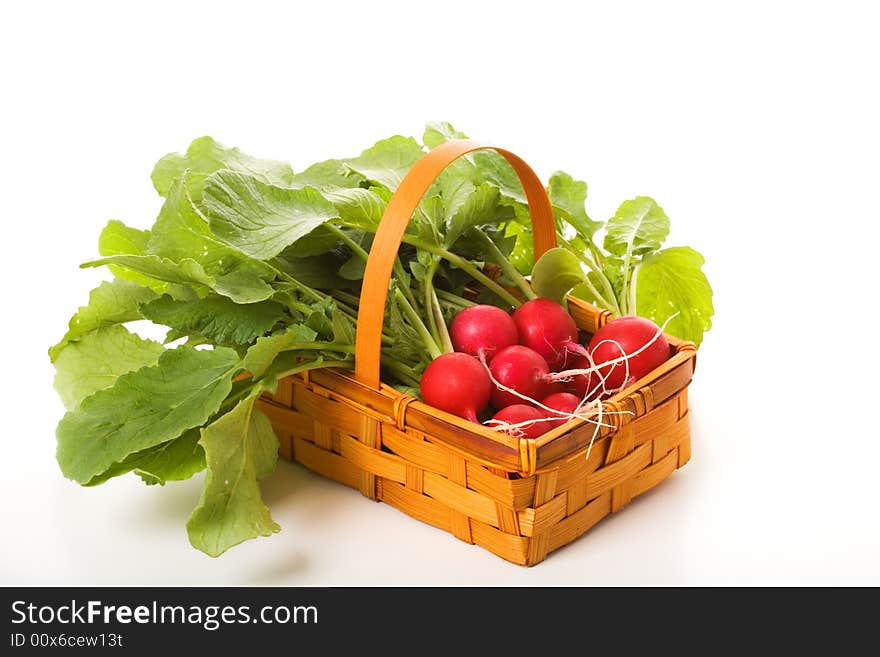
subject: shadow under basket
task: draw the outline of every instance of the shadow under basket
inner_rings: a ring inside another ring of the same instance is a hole
[[[551,552],[581,536],[604,517],[625,507],[633,498],[655,486],[690,459],[690,443],[687,391],[696,364],[696,346],[667,335],[671,358],[647,376],[603,402],[602,423],[612,424],[595,434],[595,423],[576,418],[533,440],[509,436],[436,409],[383,384],[376,390],[356,380],[349,371],[321,369],[281,380],[274,395],[265,394],[258,404],[270,419],[280,441],[280,455],[320,474],[361,491],[366,497],[392,505],[408,515],[446,531],[465,542],[478,545],[508,561],[527,566],[539,563]],[[569,309],[580,329],[587,335],[595,333],[611,316],[578,299],[568,298]]]

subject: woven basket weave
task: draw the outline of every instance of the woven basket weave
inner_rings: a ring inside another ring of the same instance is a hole
[[[667,335],[671,358],[648,375],[603,403],[603,426],[596,437],[594,423],[577,418],[534,439],[514,437],[448,414],[398,391],[378,380],[382,312],[361,312],[358,322],[354,373],[335,369],[321,369],[281,380],[274,395],[265,395],[259,402],[279,437],[281,455],[315,472],[360,490],[365,496],[392,505],[412,517],[445,530],[465,542],[479,545],[513,563],[533,566],[554,550],[581,536],[606,515],[620,510],[634,497],[655,486],[690,458],[687,392],[696,361],[696,346]],[[431,182],[454,159],[486,145],[463,140],[446,143],[427,154],[412,168],[390,200],[371,249],[361,294],[360,308],[384,309],[392,263],[406,225]],[[540,180],[522,160],[505,150],[492,147],[509,160],[524,186],[533,220],[536,258],[555,244],[555,225],[550,204]],[[608,321],[609,314],[575,298],[568,298],[569,310],[586,339]]]

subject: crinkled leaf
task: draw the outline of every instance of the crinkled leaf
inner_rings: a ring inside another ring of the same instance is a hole
[[[533,289],[538,296],[550,299],[559,303],[563,302],[567,294],[577,285],[583,282],[585,278],[585,274],[577,257],[565,248],[558,247],[549,250],[542,255],[535,264],[532,271],[531,282]]]
[[[395,191],[403,178],[416,161],[425,154],[422,148],[414,138],[397,135],[386,139],[379,141],[372,147],[363,151],[357,158],[346,160],[346,164],[353,170],[370,180],[385,186],[390,190]]]
[[[307,257],[288,257],[286,252],[276,258],[279,269],[302,284],[315,289],[349,289],[353,288],[353,283],[339,276],[337,272],[343,261],[335,254],[326,254]],[[285,289],[285,284],[279,283],[275,288],[280,290]]]
[[[254,304],[271,298],[275,292],[275,288],[262,278],[263,272],[257,269],[252,268],[248,262],[241,262],[241,268],[232,270],[227,273],[216,275],[212,287],[218,293],[239,304]]]
[[[196,287],[211,288],[215,281],[204,270],[199,263],[191,259],[184,259],[177,262],[155,255],[138,256],[130,255],[116,255],[86,262],[80,265],[83,269],[109,265],[114,265],[138,272],[159,280],[172,283],[192,285]]]
[[[338,188],[327,188],[322,191],[324,197],[332,203],[337,211],[341,220],[347,224],[356,226],[374,232],[380,223],[387,203],[383,198],[372,189],[356,188],[348,189]]]
[[[341,243],[341,239],[336,233],[332,231],[325,225],[321,225],[286,248],[282,252],[278,257],[287,258],[298,258],[316,256],[322,255],[338,247]]]
[[[273,301],[265,301],[244,305],[238,304],[225,297],[213,295],[200,299],[188,301],[178,301],[166,295],[144,305],[141,309],[144,316],[152,321],[190,334],[196,332],[216,344],[227,345],[244,345],[269,332],[285,315],[283,306]]]
[[[151,177],[155,188],[163,198],[168,195],[174,181],[180,177],[185,171],[189,170],[189,190],[196,203],[200,200],[206,177],[218,170],[229,169],[246,173],[268,184],[287,186],[292,184],[294,176],[289,164],[274,160],[253,158],[236,148],[227,147],[208,136],[194,139],[185,154],[171,153],[161,158],[154,168]]]
[[[490,183],[483,183],[469,192],[466,198],[457,205],[457,211],[447,219],[445,242],[446,246],[451,246],[470,228],[479,224],[492,222],[495,217],[495,211],[499,197],[499,189]]]
[[[202,207],[210,225],[211,232],[225,242],[248,256],[262,261],[272,258],[325,222],[340,217],[334,206],[313,188],[291,189],[267,184],[252,176],[230,171],[219,171],[208,178],[205,186]]]
[[[218,408],[231,389],[233,375],[239,368],[239,358],[235,351],[225,348],[202,350],[183,346],[163,352],[156,366],[142,368],[119,377],[112,387],[101,390],[84,400],[76,410],[68,412],[59,423],[56,433],[58,441],[57,460],[65,476],[81,483],[88,482],[131,454],[174,439],[188,429],[202,425]]]
[[[100,234],[98,245],[100,254],[105,256],[121,254],[146,255],[147,246],[151,234],[149,230],[142,230],[130,227],[118,220],[110,220]]]
[[[268,368],[280,353],[291,350],[301,350],[306,348],[302,345],[310,345],[318,339],[318,332],[303,324],[296,324],[281,332],[259,338],[248,350],[244,359],[244,368],[255,377],[261,376]]]
[[[533,236],[530,230],[525,226],[518,222],[511,221],[506,224],[505,231],[505,236],[515,238],[515,245],[509,256],[509,260],[523,275],[527,275],[531,273],[534,262],[534,253]]]
[[[332,159],[313,164],[303,171],[294,175],[291,186],[295,188],[301,188],[309,186],[320,190],[337,187],[346,188],[357,188],[366,180],[363,176],[353,171],[346,165],[344,160]]]
[[[77,313],[70,319],[67,332],[60,342],[49,349],[50,359],[54,362],[66,345],[99,328],[141,319],[140,305],[157,297],[153,291],[128,281],[116,279],[112,281],[105,281],[90,292],[88,304],[79,308]]]
[[[621,204],[614,216],[607,222],[604,246],[609,253],[620,256],[627,254],[642,255],[658,249],[669,233],[669,219],[661,208],[649,197],[640,196]]]
[[[449,122],[442,121],[432,122],[427,123],[423,135],[423,142],[427,147],[432,149],[441,144],[454,139],[468,139],[465,134],[455,129]]]
[[[146,253],[176,261],[187,259],[195,259],[209,272],[222,269],[222,260],[233,256],[234,252],[211,234],[207,221],[196,208],[187,189],[192,180],[191,175],[184,175],[172,183],[152,230]]]
[[[241,401],[230,411],[202,430],[200,442],[206,454],[207,473],[199,504],[187,522],[187,529],[191,545],[209,555],[215,557],[245,540],[278,532],[280,528],[273,520],[261,497],[259,481],[273,471],[277,460],[278,440],[267,417],[255,405],[255,395]]]
[[[475,185],[487,181],[498,187],[503,197],[519,203],[526,204],[527,200],[521,182],[510,164],[504,157],[494,150],[483,149],[473,153],[472,158],[476,168],[475,173]]]
[[[86,398],[98,391],[112,386],[119,376],[146,366],[155,364],[165,349],[160,343],[140,338],[120,325],[115,324],[100,328],[85,335],[77,341],[67,345],[59,354],[54,363],[56,370],[54,384],[67,410],[73,410]]]
[[[117,220],[110,220],[99,235],[98,250],[101,256],[130,255],[141,256],[146,255],[151,232],[130,227]],[[116,278],[130,281],[151,289],[158,294],[168,291],[169,284],[126,268],[110,265],[109,269]]]
[[[593,221],[587,214],[585,208],[585,203],[587,195],[587,183],[573,179],[569,174],[558,170],[549,177],[548,192],[554,211],[558,219],[565,221],[575,228],[580,235],[589,238],[602,226],[602,222]]]
[[[667,332],[682,339],[692,341],[699,346],[705,331],[711,328],[714,311],[711,286],[701,268],[705,261],[700,253],[689,247],[672,247],[647,256],[642,261],[636,273],[636,311],[638,315],[649,318],[660,326],[674,313],[679,313],[666,327]]]
[[[90,480],[86,485],[91,486],[100,484],[111,478],[133,471],[148,485],[163,485],[169,481],[182,481],[205,469],[205,458],[204,451],[199,443],[200,431],[197,427],[187,431],[177,438],[147,449],[137,452],[114,464],[103,473]]]

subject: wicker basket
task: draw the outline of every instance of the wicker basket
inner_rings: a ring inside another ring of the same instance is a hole
[[[603,426],[588,450],[596,425],[576,418],[536,439],[517,438],[456,417],[403,394],[378,380],[382,312],[361,312],[358,322],[354,373],[333,369],[321,369],[282,380],[274,395],[260,399],[260,408],[268,415],[279,438],[281,455],[325,476],[360,490],[365,496],[392,505],[407,514],[520,565],[535,565],[556,549],[584,534],[603,517],[624,507],[631,499],[661,482],[690,458],[687,388],[695,368],[696,346],[667,335],[672,355],[663,365],[604,403]],[[362,289],[360,308],[384,309],[392,264],[408,221],[433,180],[454,159],[479,148],[494,148],[510,162],[525,188],[533,223],[536,258],[555,245],[555,225],[549,199],[537,176],[520,158],[505,150],[461,139],[437,147],[417,162],[392,196],[372,246]],[[607,321],[610,314],[572,297],[568,307],[581,331],[591,335]]]

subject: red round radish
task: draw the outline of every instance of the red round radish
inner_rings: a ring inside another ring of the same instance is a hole
[[[510,314],[495,306],[483,304],[465,308],[456,314],[450,325],[450,336],[455,350],[479,357],[482,352],[488,363],[499,349],[518,343],[518,333],[516,325]]]
[[[495,381],[534,401],[544,397],[553,392],[561,390],[561,385],[548,381],[549,367],[541,355],[526,346],[512,345],[501,350],[493,358],[489,367]],[[500,409],[513,404],[527,403],[529,401],[493,385],[490,399],[494,408]]]
[[[456,352],[442,354],[431,362],[422,374],[420,381],[420,390],[423,401],[432,406],[478,423],[477,415],[485,409],[489,401],[492,385],[486,369],[478,359],[468,354]]]
[[[546,360],[551,370],[557,371],[565,365],[570,347],[578,348],[578,329],[573,319],[561,305],[549,299],[537,298],[523,304],[513,314],[519,337],[519,343],[536,351]]]
[[[527,404],[517,403],[505,407],[497,412],[492,419],[506,424],[489,423],[489,427],[496,427],[500,430],[511,435],[529,438],[536,438],[546,432],[550,427],[552,423],[545,421],[541,421],[545,416],[540,410]],[[528,421],[532,423],[514,427],[506,427],[505,425],[514,425]]]
[[[567,415],[571,415],[577,410],[581,403],[582,398],[570,393],[564,392],[552,394],[539,401],[541,405],[561,412]],[[569,420],[569,417],[555,414],[545,409],[539,408],[544,413],[545,417],[551,418],[558,418],[551,421],[546,421],[544,424],[548,425],[548,430],[561,425]]]
[[[579,399],[585,399],[589,401],[599,396],[602,392],[599,377],[593,372],[586,374],[580,374],[573,376],[572,380],[565,383],[565,387],[566,391],[578,396]],[[585,370],[590,368],[590,361],[586,356],[578,355],[571,355],[565,367],[572,370]]]
[[[604,388],[608,391],[621,388],[645,376],[669,358],[669,346],[665,337],[655,323],[648,319],[636,316],[625,316],[611,320],[594,334],[587,347],[598,368],[598,375],[604,379]],[[619,359],[626,359],[615,363]]]

